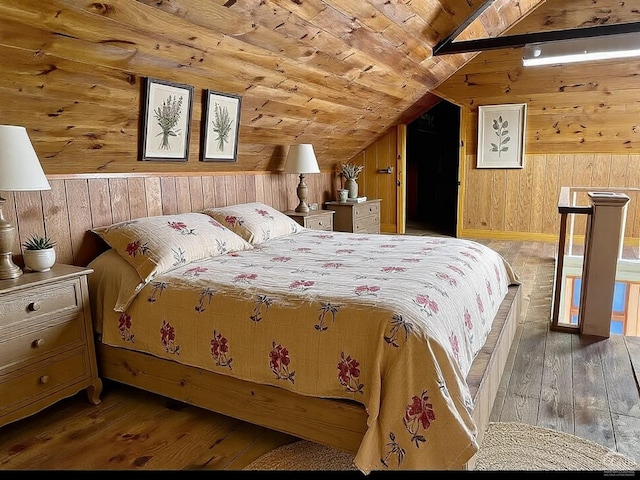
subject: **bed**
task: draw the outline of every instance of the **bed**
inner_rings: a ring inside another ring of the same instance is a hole
[[[266,204],[251,203],[170,216],[147,217],[92,230],[110,247],[91,263],[90,292],[101,376],[217,412],[354,453],[354,465],[364,473],[376,470],[469,469],[488,420],[518,320],[521,292],[515,273],[499,254],[476,242],[453,238],[315,231],[306,229]]]

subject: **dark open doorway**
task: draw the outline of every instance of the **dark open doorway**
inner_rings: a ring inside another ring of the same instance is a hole
[[[456,236],[458,190],[459,186],[458,179],[460,134],[460,107],[443,100],[408,125],[407,130],[407,149],[406,153],[407,169],[407,190],[406,195],[407,203],[406,220],[407,224],[417,225],[424,229],[445,235]]]

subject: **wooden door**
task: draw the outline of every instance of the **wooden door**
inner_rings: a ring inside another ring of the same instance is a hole
[[[359,195],[365,196],[369,199],[381,199],[380,212],[380,230],[384,233],[405,233],[405,188],[406,174],[405,170],[406,162],[405,156],[406,144],[406,125],[401,125],[391,129],[382,137],[352,159],[353,162],[366,166],[358,180],[359,188]]]

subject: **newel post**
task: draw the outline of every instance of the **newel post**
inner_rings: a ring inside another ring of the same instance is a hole
[[[593,211],[587,222],[584,259],[582,275],[582,284],[580,296],[579,325],[582,334],[609,338],[612,308],[617,266],[623,235],[622,227],[625,213],[625,206],[630,200],[628,196],[624,194],[611,192],[588,192]]]

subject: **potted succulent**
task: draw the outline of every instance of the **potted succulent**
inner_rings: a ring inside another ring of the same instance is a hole
[[[346,179],[344,187],[348,192],[348,198],[356,198],[358,195],[358,185],[356,181],[359,175],[364,168],[364,166],[347,163],[342,165],[342,169],[340,175]]]
[[[23,258],[26,267],[33,271],[40,272],[48,272],[55,263],[56,258],[54,246],[57,244],[46,235],[42,236],[38,235],[33,235],[23,243]]]

